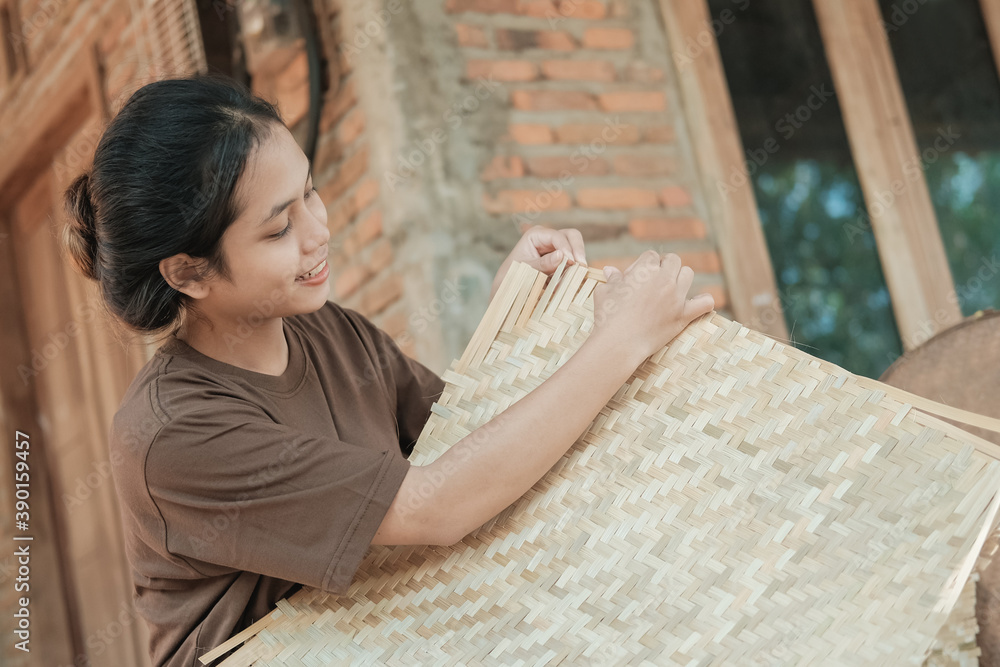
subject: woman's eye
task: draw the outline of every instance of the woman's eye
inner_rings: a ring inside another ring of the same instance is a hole
[[[285,228],[278,232],[270,236],[273,238],[280,238],[287,234],[291,227],[291,222],[289,221]]]
[[[309,199],[313,193],[317,192],[317,189],[314,185],[313,187],[309,189],[305,195],[305,199]]]

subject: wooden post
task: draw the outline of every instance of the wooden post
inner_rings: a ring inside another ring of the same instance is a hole
[[[912,349],[935,334],[961,321],[961,314],[954,292],[953,281],[924,175],[921,160],[877,0],[814,0],[815,10],[875,238],[904,349]]]
[[[980,0],[980,3],[983,19],[990,42],[991,49],[998,73],[1000,73],[1000,0]]]
[[[697,165],[708,207],[709,219],[719,251],[735,318],[748,327],[782,340],[789,337],[756,202],[746,169],[743,148],[706,0],[659,0],[679,82],[685,118],[690,130]],[[724,191],[719,185],[727,183],[733,174],[741,174],[747,179],[744,185]],[[689,44],[697,52],[689,56],[685,50]]]

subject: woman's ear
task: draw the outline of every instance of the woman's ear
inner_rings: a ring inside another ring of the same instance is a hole
[[[184,253],[180,253],[160,261],[159,266],[160,273],[171,287],[195,299],[201,299],[209,293],[209,286],[204,278],[207,261],[203,259],[195,259]]]

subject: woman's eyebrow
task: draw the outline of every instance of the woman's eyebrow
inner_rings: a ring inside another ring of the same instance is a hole
[[[258,223],[257,226],[261,226],[272,220],[289,206],[296,201],[297,197],[282,203],[274,206],[271,211],[268,217]],[[312,175],[312,164],[310,163],[305,182],[308,183]]]

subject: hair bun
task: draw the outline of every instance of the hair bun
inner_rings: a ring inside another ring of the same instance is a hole
[[[95,212],[90,193],[90,174],[85,172],[74,180],[65,193],[65,206],[70,219],[65,231],[65,244],[72,260],[79,271],[89,278],[95,280],[99,280],[98,260],[98,244]]]

